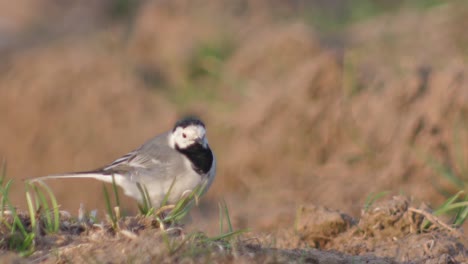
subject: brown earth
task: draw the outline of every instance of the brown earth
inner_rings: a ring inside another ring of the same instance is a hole
[[[26,205],[21,179],[54,173],[90,169],[101,166],[134,148],[148,138],[169,128],[177,117],[186,113],[196,113],[206,121],[211,145],[218,157],[218,173],[214,184],[199,208],[195,208],[187,230],[201,230],[214,235],[218,229],[217,202],[224,198],[228,204],[235,228],[249,228],[261,244],[243,249],[248,263],[251,250],[261,255],[257,261],[268,262],[272,247],[292,250],[280,252],[300,262],[304,252],[291,249],[312,247],[336,251],[337,263],[345,263],[351,255],[377,258],[374,263],[404,261],[442,263],[446,260],[465,261],[464,239],[441,227],[428,233],[417,233],[420,215],[407,209],[423,201],[435,207],[446,199],[437,188],[444,188],[454,194],[456,188],[433,168],[439,163],[449,168],[467,182],[465,165],[468,160],[468,133],[467,40],[466,33],[468,6],[460,1],[424,10],[406,9],[355,24],[336,36],[322,35],[292,9],[283,13],[262,1],[247,1],[244,9],[224,1],[193,4],[187,1],[143,2],[127,20],[107,16],[110,1],[96,6],[75,6],[56,5],[56,1],[43,0],[38,7],[2,3],[0,8],[9,22],[0,25],[0,153],[8,162],[8,177],[16,180],[11,199],[21,208]],[[91,181],[70,180],[50,182],[63,209],[74,213],[82,202],[88,210],[98,208],[103,216],[102,184]],[[389,223],[368,211],[360,215],[366,198],[383,190],[393,194],[405,194],[411,201],[385,198],[384,213],[390,207],[403,205]],[[302,232],[291,234],[295,221],[305,221]],[[134,202],[125,200],[125,209],[132,213],[136,211]],[[52,21],[44,9],[59,15],[61,19]],[[122,248],[129,243],[138,249],[140,242],[123,240]],[[298,210],[315,217],[297,218]],[[118,244],[119,238],[111,236],[105,238]],[[89,252],[84,245],[81,254],[86,256]],[[321,251],[304,249],[312,255]],[[307,223],[320,226],[310,230]],[[70,242],[78,248],[81,242]]]
[[[113,229],[109,223],[97,224],[86,222],[77,222],[68,216],[61,216],[61,230],[58,234],[40,235],[36,237],[35,252],[25,260],[7,251],[3,251],[2,258],[3,262],[64,263],[171,263],[177,262],[242,263],[421,263],[463,263],[466,259],[466,240],[461,232],[448,226],[432,215],[424,204],[414,208],[415,203],[404,196],[396,196],[364,208],[360,219],[355,219],[338,211],[331,210],[320,206],[303,207],[299,209],[294,227],[268,235],[261,235],[251,232],[230,240],[210,239],[201,232],[186,233],[183,226],[174,226],[163,231],[157,221],[150,217],[127,217],[117,222],[118,229]],[[429,229],[423,228],[425,217],[433,223]],[[5,230],[1,230],[2,236],[9,240],[14,238]],[[25,214],[22,219],[25,224],[29,221],[29,217]],[[7,245],[3,241],[0,245],[4,248]]]

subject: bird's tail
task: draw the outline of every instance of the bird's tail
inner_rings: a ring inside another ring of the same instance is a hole
[[[28,179],[26,179],[26,181],[31,183],[45,180],[54,179],[62,179],[83,178],[90,178],[106,182],[112,182],[112,174],[107,173],[103,171],[98,170],[96,171],[76,172],[70,173],[58,174],[54,174],[40,177]]]

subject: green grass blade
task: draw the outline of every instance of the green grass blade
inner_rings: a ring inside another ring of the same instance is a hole
[[[223,198],[223,202],[224,212],[227,220],[229,231],[229,232],[233,232],[233,228],[230,217],[229,211],[226,203],[224,199]]]
[[[224,217],[224,213],[223,212],[221,203],[218,203],[219,213],[219,220],[218,218],[220,230],[220,234],[223,234],[224,230],[224,225],[223,227],[224,222],[223,215]]]
[[[30,186],[26,185],[26,192],[25,192],[27,204],[29,212],[30,224],[32,230],[30,233],[23,223],[21,218],[16,209],[12,204],[9,198],[9,193],[13,180],[8,180],[5,184],[6,170],[6,163],[4,159],[0,178],[1,212],[2,217],[0,220],[4,227],[8,228],[11,235],[7,240],[7,247],[18,252],[20,256],[29,256],[34,252],[35,240],[35,236],[38,229],[36,208],[38,208],[39,204],[37,200],[38,199],[36,195],[31,194],[31,190]],[[4,211],[6,208],[10,209],[12,221],[10,225],[4,218]]]
[[[32,188],[31,194],[33,199],[32,200],[34,201],[36,213],[39,212],[42,208],[41,209],[41,205],[37,192],[35,190],[34,186],[28,183],[27,182],[28,188]]]
[[[459,192],[447,199],[443,204],[433,211],[433,214],[437,216],[449,213],[450,212],[456,210],[458,210],[454,221],[452,222],[456,225],[459,225],[459,223],[463,223],[465,221],[466,217],[464,211],[463,207],[468,206],[468,201],[462,202],[458,202],[456,201],[460,198],[459,197],[463,192],[464,191],[459,191]],[[426,219],[421,225],[421,229],[424,230],[431,226],[431,222]]]
[[[8,200],[8,195],[5,195],[9,192],[4,192],[4,189],[8,187],[6,185],[4,188],[3,184],[5,180],[6,176],[6,160],[4,157],[2,161],[2,166],[0,180],[1,202],[0,200],[0,204],[1,208],[0,215],[0,219],[3,219],[4,217],[4,213],[6,202],[7,198]],[[8,184],[10,181],[6,183]]]
[[[28,233],[24,238],[21,244],[22,245],[19,245],[18,251],[20,251],[19,254],[22,257],[27,257],[31,255],[34,251],[34,244],[35,234],[33,233]]]
[[[11,187],[12,181],[13,180],[8,180],[4,187],[1,188],[1,196],[2,194],[1,201],[1,219],[3,219],[4,215],[4,211],[7,206],[10,202],[9,201],[9,191]]]
[[[145,185],[143,185],[139,183],[137,183],[137,187],[139,191],[142,198],[142,204],[139,203],[138,206],[141,214],[145,215],[146,216],[150,216],[154,211],[154,209],[150,198],[149,193]]]
[[[462,208],[468,206],[468,201],[463,201],[465,202],[460,202],[451,204],[446,206],[442,208],[440,208],[433,213],[436,215],[440,215],[456,209]]]
[[[162,202],[161,203],[160,207],[162,207],[166,205],[167,205],[167,204],[170,194],[171,193],[174,186],[177,178],[175,177],[170,186],[165,196],[164,197]]]
[[[2,160],[2,166],[0,180],[0,185],[3,185],[3,183],[6,177],[6,173],[7,167],[6,159],[4,157]]]
[[[163,220],[163,222],[177,222],[181,220],[189,211],[188,205],[183,207],[178,207],[173,209]]]
[[[140,213],[143,215],[146,215],[146,213],[148,210],[145,206],[139,203],[137,205]]]
[[[45,218],[45,226],[47,231],[51,231],[52,223],[52,219],[48,203],[45,197],[45,196],[37,186],[32,186],[34,187],[34,191],[36,195],[36,200],[39,201],[40,201],[40,205],[39,205],[41,209],[42,207]]]
[[[106,209],[109,216],[112,222],[113,227],[114,227],[115,229],[117,220],[112,209],[110,198],[109,194],[104,184],[103,186],[103,190],[105,198]]]
[[[457,214],[455,218],[454,223],[455,226],[459,226],[463,225],[466,220],[468,217],[468,206],[466,206],[461,210],[460,210],[458,214]]]
[[[140,195],[142,199],[142,203],[138,203],[138,207],[141,214],[146,215],[149,209],[148,210],[147,198],[143,189],[143,188],[139,182],[137,182],[136,185],[140,193]]]
[[[241,234],[250,231],[247,229],[242,229],[240,230],[239,230],[228,232],[224,234],[219,235],[214,237],[209,238],[210,241],[214,241],[228,239]]]
[[[438,210],[446,207],[456,202],[460,195],[464,193],[464,191],[459,191],[454,195],[446,200],[439,208],[440,209],[435,210],[434,213],[435,215],[439,215]]]
[[[146,212],[145,216],[150,216],[154,214],[155,210],[155,208],[154,207],[150,207],[150,209]]]
[[[228,240],[240,234],[248,231],[249,230],[245,229],[234,231],[230,218],[230,215],[226,201],[224,199],[218,204],[219,208],[219,211],[220,235],[210,238],[208,238],[209,241],[224,240],[228,239]],[[225,234],[224,231],[223,225],[224,219],[226,219],[229,231]]]
[[[116,202],[116,206],[119,207],[120,207],[120,200],[118,192],[117,185],[115,181],[115,177],[113,173],[112,175],[112,186]]]
[[[15,208],[12,204],[10,200],[8,198],[9,190],[11,186],[13,180],[9,180],[3,189],[2,192],[5,198],[4,200],[8,208],[10,209],[13,220],[13,222],[10,228],[9,229],[11,234],[15,233],[16,232],[16,228],[18,228],[23,236],[26,236],[27,234],[26,228],[24,226]]]
[[[54,194],[50,187],[43,182],[39,181],[38,183],[40,184],[43,189],[45,189],[49,197],[49,199],[52,205],[52,208],[54,216],[54,222],[52,231],[57,233],[60,227],[60,215],[58,203]]]
[[[153,209],[153,207],[151,199],[147,188],[146,185],[143,185],[143,189],[146,201],[144,202],[147,204],[147,208],[151,209],[149,210]]]
[[[23,236],[26,236],[28,233],[26,229],[21,221],[20,217],[17,214],[16,210],[15,209],[14,216],[15,214],[13,221],[13,227],[15,227],[11,229],[11,233],[14,233],[16,230],[17,227],[20,232],[21,232]]]
[[[36,217],[35,210],[31,196],[29,189],[30,188],[26,188],[26,198],[29,214],[30,214],[31,228],[33,231],[33,233],[35,229],[36,231]]]
[[[163,222],[175,221],[175,222],[179,221],[187,215],[191,208],[192,202],[194,200],[195,196],[200,197],[207,183],[203,183],[205,184],[198,185],[190,194],[183,198],[178,200],[174,207],[168,215],[164,218]]]

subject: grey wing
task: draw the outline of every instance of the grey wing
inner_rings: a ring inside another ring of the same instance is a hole
[[[145,183],[154,181],[155,177],[160,178],[161,180],[172,177],[181,173],[184,167],[183,156],[169,146],[167,140],[167,132],[148,141],[139,148],[123,156],[104,168],[101,170],[111,173],[118,173],[129,177],[131,181]]]

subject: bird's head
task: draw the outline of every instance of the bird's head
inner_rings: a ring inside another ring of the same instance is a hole
[[[206,136],[206,129],[204,123],[199,119],[195,117],[186,117],[176,122],[174,127],[170,136],[170,143],[171,147],[181,149],[186,149],[191,146],[196,144],[200,145],[204,148],[208,148],[208,142]]]

